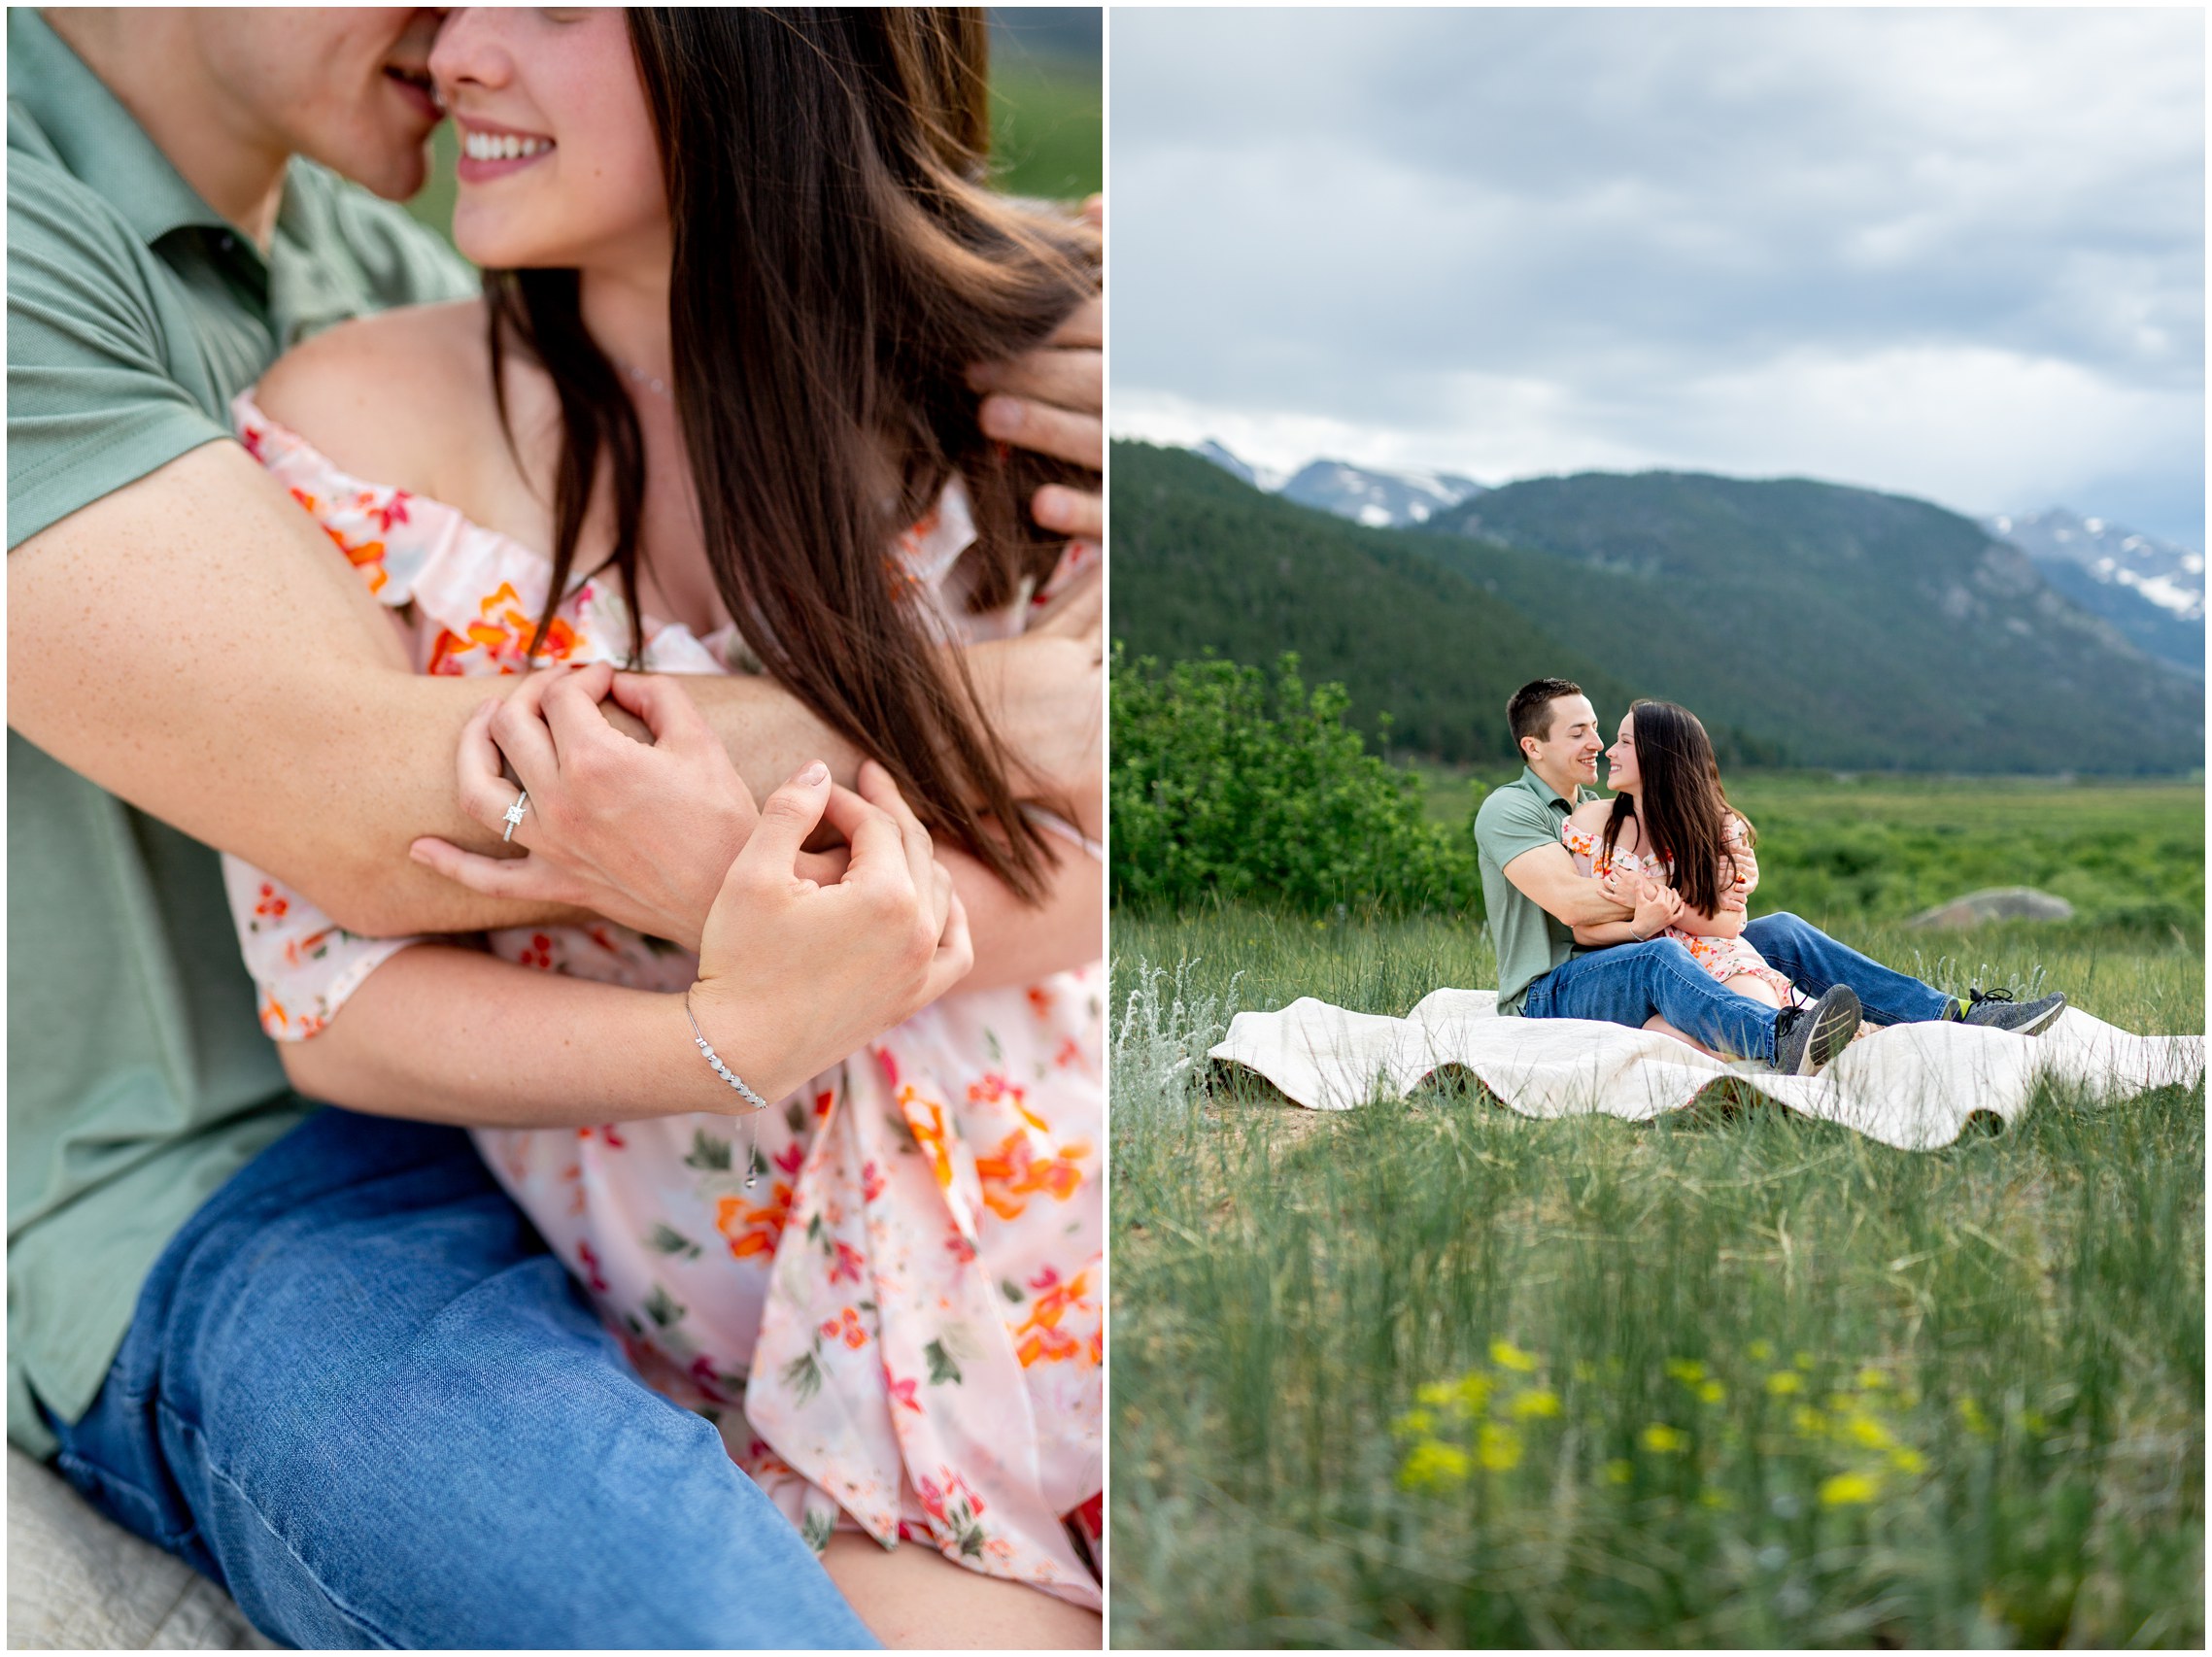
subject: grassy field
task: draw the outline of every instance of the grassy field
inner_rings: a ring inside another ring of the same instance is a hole
[[[2203,1639],[2203,1090],[2167,1090],[2104,1109],[2052,1091],[2013,1130],[1913,1155],[1772,1109],[1634,1126],[1605,1118],[1530,1122],[1453,1083],[1339,1116],[1296,1110],[1257,1079],[1209,1073],[1202,1055],[1236,1008],[1275,1008],[1301,995],[1399,1015],[1434,987],[1495,981],[1480,930],[1448,919],[1310,923],[1235,911],[1185,920],[1115,918],[1112,1597],[1117,1645],[2201,1645]],[[1947,985],[2048,980],[2095,1015],[2145,1032],[2202,1031],[2201,927],[2093,925],[1931,936],[1862,919],[1836,925],[1840,936]]]

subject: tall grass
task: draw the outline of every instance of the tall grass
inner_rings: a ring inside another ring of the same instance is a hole
[[[2106,1107],[2050,1089],[2011,1131],[1915,1155],[1770,1108],[1632,1126],[1603,1117],[1534,1123],[1450,1082],[1336,1117],[1291,1109],[1256,1078],[1212,1072],[1202,1057],[1232,1012],[1311,995],[1364,1010],[1400,1014],[1435,987],[1495,981],[1480,932],[1446,920],[1299,922],[1235,910],[1195,920],[1115,921],[1113,1586],[1115,1641],[1129,1645],[2202,1644],[2203,1090],[2165,1090]],[[2199,951],[2162,930],[1928,935],[1863,928],[1847,941],[1953,985],[2045,978],[2096,1015],[2144,1032],[2200,1030],[2204,980]]]

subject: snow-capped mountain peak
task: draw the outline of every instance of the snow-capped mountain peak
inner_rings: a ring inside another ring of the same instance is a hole
[[[1429,518],[1483,490],[1485,487],[1460,475],[1429,469],[1386,469],[1357,466],[1344,461],[1315,459],[1286,478],[1244,461],[1215,440],[1208,439],[1193,447],[1192,452],[1267,492],[1280,492],[1284,498],[1374,527],[1407,526],[1426,522]]]

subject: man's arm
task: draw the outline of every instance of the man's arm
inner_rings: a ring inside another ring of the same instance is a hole
[[[482,851],[493,838],[460,813],[454,798],[454,751],[487,683],[412,674],[388,616],[298,505],[234,443],[208,443],[23,541],[9,558],[9,723],[29,740],[132,804],[294,885],[348,929],[373,935],[469,930],[564,918],[565,912],[480,896],[408,861],[407,846],[425,831]],[[816,757],[849,783],[861,757],[773,683],[733,677],[692,681],[708,720],[760,795]],[[1008,942],[1003,932],[976,940],[987,957]],[[999,919],[1033,925],[1030,909]],[[1057,667],[1078,673],[1077,651]]]
[[[1632,918],[1636,910],[1608,896],[1598,882],[1581,874],[1565,846],[1555,842],[1525,851],[1503,865],[1503,873],[1515,889],[1569,928],[1592,927]]]

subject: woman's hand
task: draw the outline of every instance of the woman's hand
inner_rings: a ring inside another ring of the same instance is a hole
[[[504,698],[487,701],[465,727],[457,757],[458,794],[463,812],[489,829],[499,830],[519,790],[502,772],[502,755],[529,797],[510,842],[529,855],[512,859],[477,855],[428,836],[410,847],[414,860],[480,894],[578,906],[694,950],[727,874],[761,816],[728,754],[678,683],[666,677],[623,674],[598,664],[531,675]],[[598,708],[610,690],[616,704],[641,720],[654,738],[649,746],[615,729]],[[800,856],[798,872],[818,882],[837,879],[844,854]]]
[[[832,786],[827,767],[816,762],[771,795],[745,848],[730,866],[704,927],[692,1012],[717,1054],[757,1093],[773,1100],[852,1054],[948,991],[970,970],[973,958],[965,913],[948,873],[935,859],[931,839],[882,767],[869,761],[860,769],[860,794]],[[824,885],[798,872],[801,846],[824,821],[846,838],[852,852],[842,879]]]
[[[1634,898],[1635,912],[1631,921],[1632,931],[1646,942],[1673,925],[1682,912],[1684,902],[1672,888],[1648,879],[1638,881]]]

